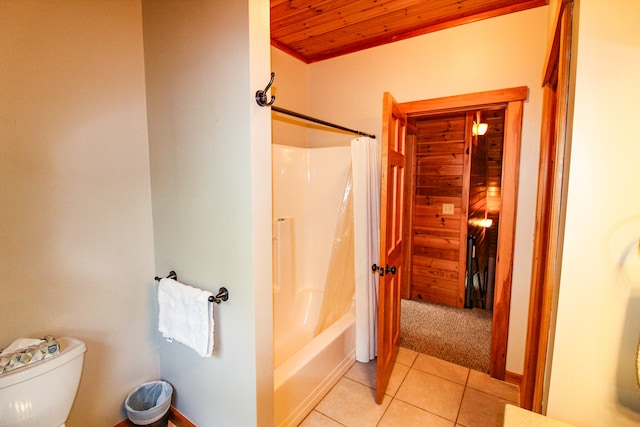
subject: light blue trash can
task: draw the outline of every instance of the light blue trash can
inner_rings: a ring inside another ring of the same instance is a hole
[[[169,411],[173,391],[173,387],[168,382],[162,381],[153,381],[142,384],[130,393],[125,400],[125,406],[129,420],[134,424],[139,425],[144,425],[150,427],[168,427]]]

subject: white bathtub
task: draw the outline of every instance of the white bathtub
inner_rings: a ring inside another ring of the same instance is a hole
[[[273,180],[274,228],[273,232],[274,278],[274,364],[275,426],[297,426],[355,361],[355,317],[350,311],[318,334],[317,329],[321,315],[326,285],[334,242],[335,232],[342,206],[351,159],[350,147],[337,147],[312,149],[282,146],[273,144]],[[323,319],[340,315],[323,311]],[[328,306],[342,310],[341,305],[327,301]],[[332,299],[336,294],[329,291],[328,296]]]
[[[342,377],[355,361],[355,318],[353,313],[349,312],[278,366],[274,371],[275,416],[276,426],[297,426],[318,403],[336,382]]]
[[[274,368],[278,368],[285,361],[310,342],[314,337],[323,295],[323,292],[311,289],[306,289],[293,295],[287,295],[284,289],[274,294],[274,338]]]

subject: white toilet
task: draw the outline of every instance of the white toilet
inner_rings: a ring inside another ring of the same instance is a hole
[[[63,427],[73,404],[80,380],[86,346],[82,341],[72,338],[64,337],[56,339],[60,345],[60,353],[50,358],[0,375],[0,427]]]

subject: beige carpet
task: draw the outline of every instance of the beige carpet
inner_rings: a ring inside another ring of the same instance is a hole
[[[492,312],[476,308],[472,309],[460,309],[441,305],[402,299],[401,318],[401,346],[483,372],[489,371]]]

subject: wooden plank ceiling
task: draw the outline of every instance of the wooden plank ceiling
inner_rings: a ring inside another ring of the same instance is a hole
[[[548,0],[270,0],[271,20],[271,41],[272,45],[307,63],[315,62],[443,29],[459,25],[548,4]]]

